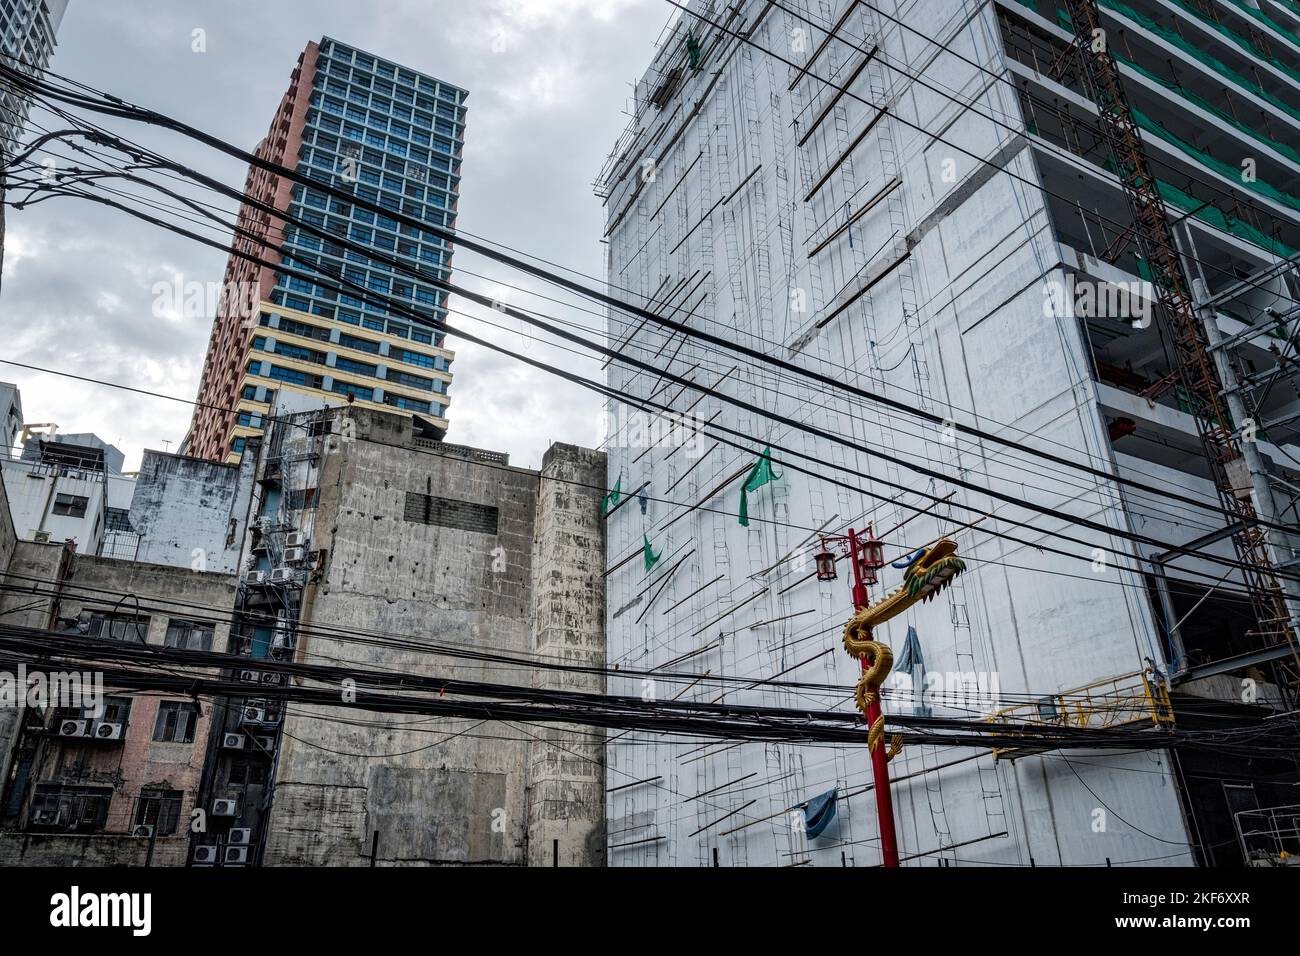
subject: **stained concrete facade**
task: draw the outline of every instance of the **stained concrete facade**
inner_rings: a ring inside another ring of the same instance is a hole
[[[290,566],[285,536],[305,535],[309,557],[300,563],[298,586],[276,589],[271,606],[282,608],[276,639],[249,642],[250,668],[263,656],[459,679],[601,689],[599,678],[556,684],[527,663],[538,655],[598,665],[603,661],[603,529],[598,517],[604,480],[603,454],[560,444],[548,451],[541,472],[510,466],[506,455],[420,438],[411,418],[355,408],[289,417],[289,424],[274,425],[258,452],[258,486],[244,564],[251,572]],[[256,828],[261,864],[296,865],[594,865],[603,860],[603,738],[587,728],[539,728],[491,721],[416,718],[289,704],[276,726],[273,788],[234,781],[222,754],[213,755],[207,799],[237,799],[241,816],[231,824]],[[270,591],[261,584],[244,584],[240,605],[250,616]],[[518,663],[471,659],[462,653],[487,652],[517,659]]]
[[[599,669],[605,667],[605,589],[604,585],[605,525],[598,506],[598,488],[606,487],[606,461],[603,453],[568,445],[553,445],[542,460],[533,548],[533,654],[577,666]],[[530,775],[528,865],[595,866],[605,862],[605,736],[599,728],[542,725],[531,730],[539,738],[528,754]],[[602,674],[537,669],[533,687],[596,694],[606,691]]]
[[[130,533],[137,537],[136,561],[227,574],[237,570],[253,488],[252,464],[234,465],[150,450],[145,450],[129,504]]]

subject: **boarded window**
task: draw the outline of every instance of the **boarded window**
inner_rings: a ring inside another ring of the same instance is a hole
[[[407,492],[405,500],[404,518],[408,521],[491,535],[498,534],[499,511],[496,507],[417,493]]]

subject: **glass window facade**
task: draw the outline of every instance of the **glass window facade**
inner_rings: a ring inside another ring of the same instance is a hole
[[[307,176],[434,227],[454,228],[465,120],[464,91],[327,38],[322,41],[303,134],[299,170]],[[440,278],[449,277],[450,243],[437,230],[399,224],[396,219],[362,210],[310,187],[294,188],[289,210],[329,231]],[[391,266],[290,228],[285,245],[295,260],[336,270],[363,288],[395,298],[432,326],[445,319],[446,294],[431,285],[406,275],[395,277]],[[438,345],[443,337],[425,324],[419,337],[386,319],[390,310],[357,294],[338,295],[313,283],[281,274],[271,301],[310,313],[335,315],[336,306],[338,320]]]

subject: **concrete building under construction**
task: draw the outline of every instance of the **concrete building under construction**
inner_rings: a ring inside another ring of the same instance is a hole
[[[658,410],[690,415],[698,439],[690,449],[622,423],[609,437],[610,475],[649,503],[609,509],[609,664],[651,674],[664,698],[848,709],[859,669],[840,644],[853,604],[836,538],[852,531],[884,541],[870,600],[899,584],[910,555],[947,536],[967,567],[942,594],[874,630],[913,682],[885,686],[884,712],[1093,727],[1198,727],[1198,721],[1268,713],[1296,695],[1296,496],[1300,489],[1300,403],[1294,382],[1300,199],[1300,18],[1294,4],[1261,0],[997,0],[989,4],[844,0],[695,0],[663,30],[653,62],[635,86],[634,116],[595,184],[606,205],[610,291],[682,327],[611,310],[607,343],[632,361],[610,363],[607,383]],[[1237,839],[1242,814],[1300,802],[1296,764],[1180,750],[1122,754],[945,748],[910,740],[888,767],[902,865],[1233,865],[1264,850]],[[877,865],[884,854],[866,748],[722,742],[633,733],[610,739],[608,782],[610,865]],[[800,811],[831,793],[838,817],[814,837]],[[643,678],[610,680],[610,693],[643,693]]]

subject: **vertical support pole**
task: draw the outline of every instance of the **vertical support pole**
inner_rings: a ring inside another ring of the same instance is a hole
[[[870,751],[879,829],[880,833],[883,867],[900,867],[889,777],[887,746],[883,737],[878,746]],[[862,572],[859,551],[861,546],[856,531],[849,529],[850,559],[853,575],[853,600],[855,613],[866,607],[869,603],[866,586],[862,579]],[[883,714],[880,694],[876,694],[865,715],[869,727]],[[863,671],[867,666],[866,661],[861,661]]]
[[[1185,646],[1182,640],[1178,617],[1170,594],[1165,567],[1160,561],[1154,559],[1151,563],[1153,570],[1153,576],[1162,613],[1165,619],[1164,623],[1166,633],[1170,642],[1170,650],[1174,659],[1171,663],[1173,672],[1169,676],[1174,676],[1186,670],[1187,662]]]
[[[1218,326],[1214,308],[1203,304],[1211,298],[1203,278],[1197,277],[1193,281],[1193,295],[1197,316],[1204,328],[1208,345],[1223,388],[1229,415],[1238,428],[1250,417],[1232,366],[1222,346],[1223,336]],[[1255,442],[1243,439],[1238,444],[1250,478],[1252,499],[1256,517],[1263,523],[1279,523],[1272,491],[1268,482],[1268,473]],[[1274,622],[1284,633],[1296,663],[1300,668],[1300,655],[1293,637],[1300,621],[1300,587],[1290,578],[1281,578],[1278,583],[1287,620]],[[1274,568],[1281,562],[1275,532],[1264,532],[1265,550]]]

